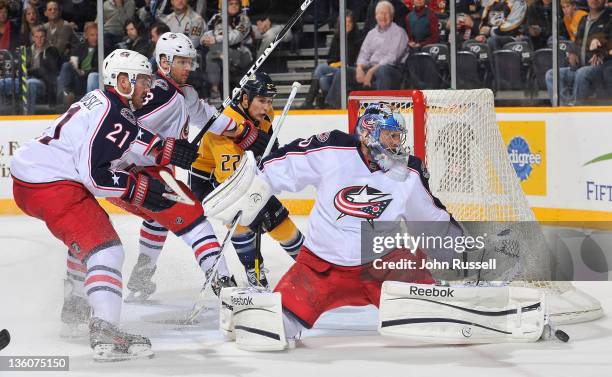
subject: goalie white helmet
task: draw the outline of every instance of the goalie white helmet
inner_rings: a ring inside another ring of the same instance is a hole
[[[103,64],[103,84],[117,88],[117,79],[120,73],[126,73],[132,85],[132,92],[128,95],[120,94],[129,99],[131,99],[136,81],[138,75],[144,75],[151,76],[152,74],[151,65],[145,56],[137,52],[125,49],[116,49],[105,58]]]
[[[160,66],[161,55],[164,55],[171,66],[175,56],[185,57],[195,59],[196,57],[196,51],[190,39],[184,34],[180,33],[166,32],[160,36],[156,44],[155,51],[155,57],[158,67]],[[196,65],[192,63],[191,70],[195,70]]]

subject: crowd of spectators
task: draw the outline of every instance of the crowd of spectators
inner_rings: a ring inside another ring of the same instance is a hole
[[[559,33],[566,56],[561,59],[564,66],[559,72],[560,98],[568,103],[581,103],[592,97],[603,96],[612,89],[612,28],[610,20],[611,0],[456,0],[456,19],[449,19],[449,0],[346,0],[348,10],[346,20],[348,89],[375,89],[380,90],[410,88],[423,84],[407,66],[414,55],[432,55],[443,82],[442,86],[423,89],[448,88],[448,59],[441,51],[448,51],[448,37],[453,21],[456,26],[457,51],[474,52],[482,80],[476,86],[487,86],[497,90],[504,89],[498,83],[501,58],[496,62],[497,51],[506,51],[510,42],[522,44],[516,52],[546,50],[552,46],[552,1],[560,1]],[[0,64],[0,104],[9,97],[19,98],[24,112],[33,113],[39,103],[55,106],[58,111],[86,92],[98,87],[98,42],[95,1],[77,0],[0,0],[0,60],[11,54],[14,64]],[[196,0],[104,0],[102,23],[105,54],[118,47],[135,50],[149,57],[152,62],[155,43],[161,34],[168,31],[185,33],[198,50],[198,67],[189,79],[203,97],[220,98],[222,85],[222,42],[224,38],[219,0],[207,0],[203,12],[196,11]],[[228,0],[230,81],[239,79],[253,61],[278,34],[286,21],[301,2],[297,0]],[[318,0],[300,22],[314,23],[319,28],[328,25],[335,30],[325,63],[315,65],[310,88],[303,108],[340,107],[340,38],[338,24],[338,1]],[[312,47],[312,39],[302,38],[300,25],[282,41],[295,52],[297,48]],[[521,54],[521,82],[537,81],[530,62]],[[542,89],[552,95],[552,57],[541,75]],[[26,89],[21,83],[23,56],[26,60]]]

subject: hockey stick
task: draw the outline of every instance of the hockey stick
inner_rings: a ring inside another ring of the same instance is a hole
[[[277,138],[289,110],[301,85],[299,82],[293,82],[291,91],[287,101],[275,127],[273,127],[273,133],[267,146],[261,157],[260,162],[270,153]],[[257,282],[260,284],[261,272],[260,264],[261,252],[261,240],[262,228],[260,224],[256,231],[255,270]]]
[[[196,136],[191,142],[194,145],[198,145],[204,135],[223,111],[233,101],[239,96],[240,91],[244,86],[250,77],[258,70],[268,57],[274,50],[279,43],[283,40],[287,33],[304,13],[309,6],[314,0],[305,0],[297,11],[278,34],[276,37],[264,51],[255,61],[244,76],[239,80],[239,87],[234,88],[230,97],[226,98],[217,110],[217,111],[207,122]]]
[[[185,192],[180,186],[175,178],[168,171],[164,170],[160,170],[159,173],[160,176],[166,185],[168,185],[175,194],[167,193],[162,194],[162,196],[168,199],[176,202],[180,202],[189,205],[194,205],[195,203]]]
[[[0,331],[0,350],[4,349],[10,342],[11,338],[9,333],[7,329],[2,329],[4,330]]]
[[[210,273],[207,274],[206,279],[201,291],[202,295],[212,281],[217,271],[219,263],[222,257],[224,251],[231,237],[235,231],[242,216],[242,211],[239,211],[233,219],[220,247],[219,252],[210,270]],[[206,307],[205,301],[201,300],[195,303],[189,316],[186,320],[180,324],[192,325],[194,321]]]
[[[226,234],[220,247],[219,255],[217,255],[210,273],[207,277],[205,282],[201,290],[202,295],[210,284],[217,270],[218,265],[222,257],[227,244],[233,235],[242,216],[242,212],[240,210],[231,222],[230,228]],[[287,113],[294,99],[301,84],[295,81],[292,85],[292,90],[289,97],[282,114],[277,123],[273,128],[273,132],[269,142],[262,156],[262,159],[269,154],[284,122]],[[192,324],[194,321],[206,307],[205,301],[201,300],[194,304],[192,311],[187,319],[182,324]],[[256,262],[256,272],[259,265],[258,260],[258,255],[256,255],[255,264]],[[259,276],[257,278],[259,281]]]

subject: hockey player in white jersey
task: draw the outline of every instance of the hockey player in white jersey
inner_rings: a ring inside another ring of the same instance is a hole
[[[262,161],[261,169],[249,175],[247,162],[239,168],[241,172],[213,192],[203,205],[211,216],[227,221],[240,210],[246,222],[262,207],[257,205],[272,194],[284,191],[297,192],[309,185],[316,187],[316,201],[309,217],[306,239],[296,261],[278,283],[272,293],[233,291],[231,295],[234,317],[231,321],[222,315],[221,328],[227,331],[235,331],[237,344],[244,349],[255,350],[283,349],[287,344],[285,338],[292,339],[304,329],[311,328],[323,312],[342,306],[379,305],[384,281],[400,281],[420,292],[435,282],[430,271],[420,266],[428,258],[451,262],[465,257],[452,248],[440,245],[428,248],[425,255],[420,249],[409,252],[403,247],[390,247],[380,259],[379,266],[387,262],[414,263],[414,268],[405,269],[379,268],[370,260],[365,260],[361,243],[363,227],[375,231],[385,228],[384,222],[402,222],[409,227],[424,225],[429,234],[456,239],[464,235],[464,231],[429,189],[428,178],[419,159],[410,155],[406,140],[407,130],[402,116],[383,104],[370,106],[357,123],[357,137],[340,131],[334,131],[296,140],[274,152]],[[510,341],[524,341],[538,332],[530,332],[528,337],[517,331],[492,331],[480,337],[475,335],[472,340],[483,341],[503,338]],[[420,318],[402,324],[420,330],[442,323],[463,323],[456,318],[462,314],[454,313],[455,317],[429,321]],[[536,328],[542,324],[539,297],[530,307],[531,318],[523,317],[522,326],[532,325]],[[423,297],[408,301],[407,297],[390,301],[402,309],[416,307],[421,302],[432,302],[432,297]],[[477,296],[471,287],[457,292],[468,303]],[[470,255],[479,261],[487,250],[483,248],[475,248]],[[484,317],[493,318],[503,325],[512,322],[497,314]],[[405,327],[399,326],[391,330],[384,329],[394,335],[405,334]],[[441,325],[441,339],[449,335],[450,326]],[[226,293],[232,290],[222,290],[222,301]],[[266,310],[242,310],[254,307]],[[427,307],[431,316],[436,312]]]
[[[188,139],[189,125],[202,128],[217,110],[199,97],[194,88],[186,83],[190,72],[196,68],[196,52],[189,38],[185,34],[168,32],[161,35],[156,45],[155,56],[158,66],[153,87],[145,99],[143,107],[134,113],[144,125],[165,137]],[[158,259],[169,229],[182,238],[192,248],[198,265],[206,272],[211,257],[219,250],[210,225],[205,219],[198,199],[195,206],[189,210],[189,215],[183,214],[183,222],[177,225],[173,218],[167,221],[168,217],[161,213],[145,213],[129,208],[124,202],[110,201],[145,219],[141,226],[139,246],[140,252],[138,260],[131,273],[127,286],[130,291],[130,300],[145,300],[155,291],[156,286],[152,279]],[[209,130],[212,134],[228,136],[237,144],[246,149],[262,153],[270,137],[249,124],[239,125],[225,114],[221,114],[214,122]],[[229,275],[224,264],[219,268],[222,274]],[[191,195],[191,191],[181,183],[182,188]],[[186,207],[178,203],[177,208]]]
[[[75,294],[86,299],[92,310],[89,326],[91,346],[96,360],[121,359],[152,357],[151,344],[148,338],[123,332],[118,329],[122,300],[122,269],[124,250],[107,214],[94,197],[112,197],[152,211],[160,211],[174,204],[163,195],[170,194],[164,184],[146,171],[129,170],[132,159],[140,159],[149,165],[166,164],[188,167],[195,158],[188,143],[171,139],[163,139],[139,124],[132,110],[141,107],[150,89],[152,72],[147,58],[133,51],[114,50],[104,61],[103,70],[105,89],[92,91],[74,104],[39,137],[24,144],[16,153],[11,162],[14,198],[17,204],[26,214],[43,220],[53,235],[59,239],[69,248],[71,260],[78,262],[80,283]]]

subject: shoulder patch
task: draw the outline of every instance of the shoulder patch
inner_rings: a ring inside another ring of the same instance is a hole
[[[154,83],[154,87],[158,87],[163,90],[166,91],[168,90],[168,84],[165,80],[161,79],[156,79]]]
[[[131,123],[135,125],[136,125],[136,118],[134,114],[131,110],[127,108],[123,108],[120,112],[122,116],[128,120]]]
[[[330,133],[331,132],[326,132],[318,134],[317,133],[316,137],[319,142],[324,143],[329,139]]]

